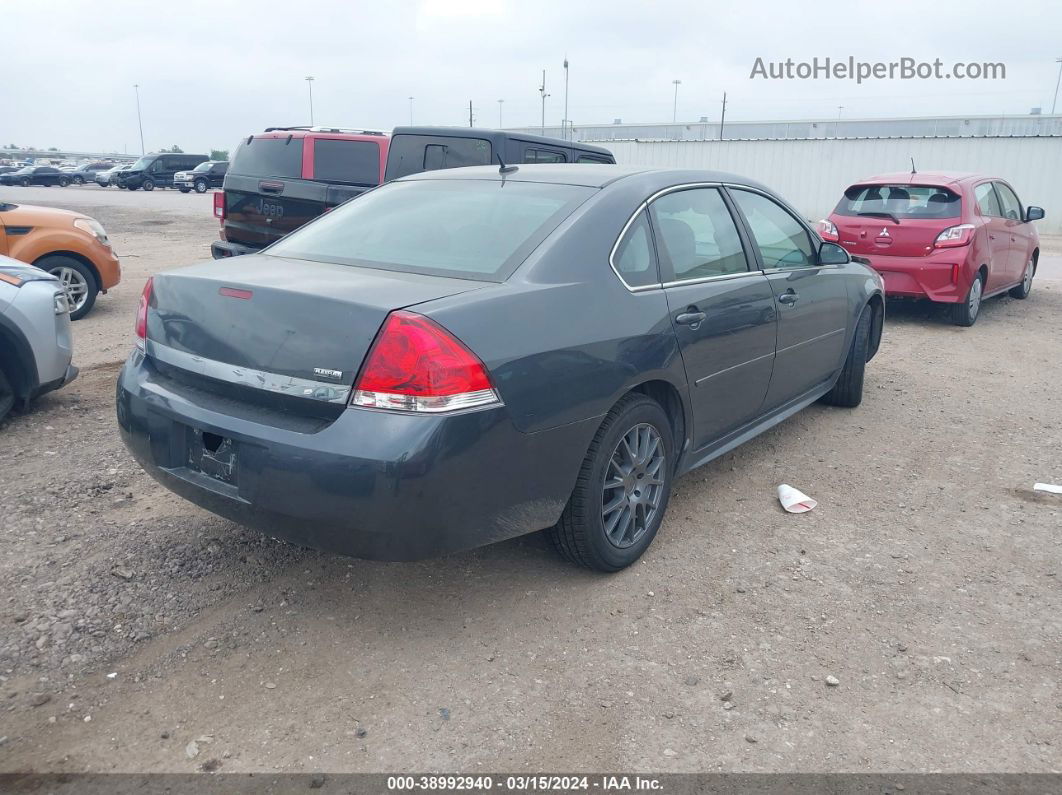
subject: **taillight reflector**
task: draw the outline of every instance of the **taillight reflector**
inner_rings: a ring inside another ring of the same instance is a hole
[[[480,359],[448,331],[427,317],[406,311],[396,311],[389,315],[370,350],[355,386],[351,401],[352,406],[426,413],[439,413],[501,403],[485,366]]]
[[[221,287],[219,290],[219,294],[223,296],[246,300],[252,299],[253,291],[249,290],[226,287]]]
[[[225,202],[225,195],[224,191],[218,191],[213,194],[213,209],[215,217],[223,221],[226,217]]]
[[[153,277],[149,277],[144,287],[137,310],[135,329],[138,347],[144,348],[147,337],[147,317],[149,305],[153,294]]]

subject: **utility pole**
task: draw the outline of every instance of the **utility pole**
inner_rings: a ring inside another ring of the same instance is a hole
[[[134,83],[134,87],[136,95],[136,102],[138,119],[138,123],[140,135],[141,149],[142,155],[146,153],[144,142],[143,133],[141,112],[139,96],[139,85]]]
[[[678,88],[682,81],[678,79],[673,79],[674,88],[673,115],[673,123],[677,122],[677,102]]]
[[[570,122],[568,118],[568,91],[569,63],[565,54],[563,65],[565,76],[564,112],[564,121],[562,125],[562,137],[566,140],[568,140],[567,128],[570,127]]]
[[[723,140],[724,136],[724,130],[727,101],[727,93],[724,91],[722,103],[722,107],[720,123],[719,140]]]
[[[502,107],[505,99],[497,99],[498,105],[499,119],[498,126],[500,130],[503,126],[502,119]]]
[[[837,115],[838,120],[840,119],[843,111],[844,107],[843,105],[839,105],[838,107],[837,105],[838,113],[838,117]]]
[[[316,79],[312,76],[307,76],[303,79],[307,82],[309,94],[310,127],[314,126],[314,114],[313,110],[312,87],[312,82]]]
[[[1052,115],[1054,115],[1056,111],[1057,102],[1059,90],[1059,86],[1062,81],[1062,57],[1058,57],[1055,62],[1059,63],[1059,75],[1056,81],[1056,85],[1052,107]]]
[[[469,113],[468,117],[469,121],[469,128],[473,127],[473,104],[471,99],[469,102],[468,109]]]
[[[414,109],[413,111],[414,103],[414,99],[413,95],[408,97],[409,103],[409,110],[410,126],[413,126],[414,122]]]
[[[541,104],[542,108],[541,115],[541,132],[544,136],[545,128],[545,111],[546,99],[549,95],[546,91],[545,84],[546,70],[543,70],[542,75],[542,82],[539,90],[541,97]]]

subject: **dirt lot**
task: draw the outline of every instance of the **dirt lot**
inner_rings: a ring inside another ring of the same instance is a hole
[[[146,274],[206,256],[216,229],[208,196],[84,189],[0,189],[0,198],[83,209],[105,223],[123,260],[126,281],[75,327],[82,378],[5,424],[0,439],[0,770],[119,771],[641,770],[646,771],[1062,771],[1062,498],[1031,492],[1034,481],[1062,482],[1062,257],[1047,257],[1029,300],[991,299],[973,329],[958,329],[930,306],[892,305],[881,353],[869,367],[865,402],[853,411],[815,406],[678,483],[662,533],[640,564],[611,577],[588,574],[559,562],[540,535],[418,564],[383,564],[339,558],[271,541],[184,503],[155,484],[124,454],[111,409],[115,373],[130,344],[133,311]],[[820,501],[812,514],[784,515],[773,494],[779,482],[792,483]]]

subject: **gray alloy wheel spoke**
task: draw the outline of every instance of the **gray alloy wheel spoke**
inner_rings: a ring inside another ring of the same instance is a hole
[[[65,292],[72,312],[80,309],[84,304],[87,298],[88,286],[81,274],[71,268],[64,266],[50,272],[59,278]]]
[[[609,503],[604,506],[602,510],[602,516],[608,516],[629,502],[626,494],[621,493]]]
[[[656,428],[649,424],[642,423],[629,430],[619,440],[607,466],[602,491],[601,516],[606,536],[611,543],[620,548],[632,547],[647,532],[657,517],[665,483],[665,457],[661,437]]]

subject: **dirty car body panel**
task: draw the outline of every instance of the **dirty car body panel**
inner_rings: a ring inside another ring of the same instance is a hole
[[[676,475],[709,461],[824,395],[834,385],[863,311],[881,312],[881,279],[858,263],[766,267],[756,237],[765,233],[733,200],[732,190],[748,190],[792,211],[764,187],[729,174],[582,165],[520,167],[502,174],[495,166],[442,170],[409,176],[364,194],[259,254],[159,274],[145,300],[143,343],[130,355],[119,377],[116,409],[123,438],[136,459],[167,488],[212,511],[280,538],[357,557],[404,561],[470,548],[550,527],[562,515],[593,439],[613,406],[633,390],[662,401],[674,430]],[[483,363],[496,399],[470,407],[425,414],[357,403],[365,373],[392,320],[408,312],[450,335]],[[820,300],[841,332],[824,347],[816,343],[818,323],[804,318],[782,333],[785,346],[809,351],[817,369],[812,384],[793,381],[776,395],[770,391],[782,317],[793,306],[775,297],[811,280],[813,272],[822,276]],[[701,257],[711,244],[679,224],[707,207],[734,225],[732,273],[704,276],[683,272],[682,245]],[[360,214],[391,201],[398,208],[377,226],[402,238],[394,261],[344,260],[344,250],[375,245],[369,232],[352,235]],[[490,237],[524,242],[481,272],[461,268],[463,247]],[[462,229],[459,204],[467,201],[470,218],[482,196],[491,204],[518,203],[517,219],[494,216],[486,228]],[[420,245],[435,246],[439,270],[402,261]],[[659,207],[658,220],[680,233],[669,249],[650,217]],[[793,213],[796,232],[812,249],[822,241]],[[624,253],[627,238],[640,240],[642,254],[632,259]],[[664,194],[697,189],[665,205],[654,205]],[[707,419],[721,410],[731,418],[721,425]],[[418,201],[432,212],[417,217]],[[882,324],[874,323],[874,350]]]

